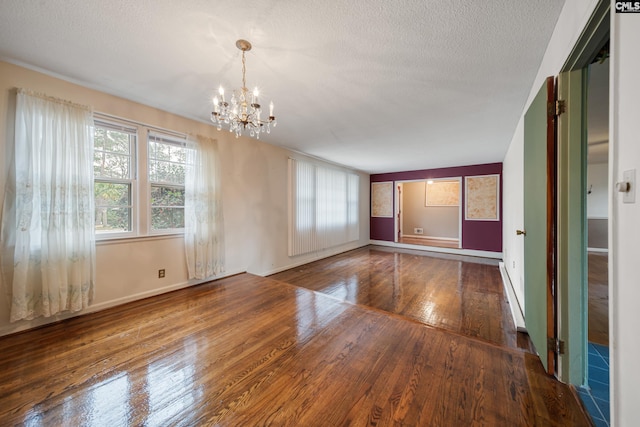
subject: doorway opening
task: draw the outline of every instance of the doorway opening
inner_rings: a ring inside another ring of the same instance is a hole
[[[396,182],[397,206],[395,242],[399,243],[424,246],[450,248],[461,248],[462,209],[461,196],[461,177],[444,178],[403,181]]]
[[[609,155],[609,42],[607,41],[588,68],[587,99],[587,177],[586,181],[587,261],[588,272],[587,286],[588,302],[587,306],[588,332],[587,372],[588,386],[581,395],[582,399],[597,425],[608,425],[610,401],[609,395],[609,362],[608,263],[608,247]]]

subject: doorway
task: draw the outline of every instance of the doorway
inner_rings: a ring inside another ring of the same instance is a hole
[[[587,178],[586,183],[587,259],[588,275],[587,284],[588,302],[587,306],[588,330],[587,372],[588,386],[580,395],[595,422],[608,425],[610,401],[609,394],[609,362],[608,261],[609,165],[609,107],[609,42],[607,41],[588,68],[587,97]]]
[[[565,343],[566,352],[559,352],[561,380],[578,386],[579,394],[596,425],[609,425],[610,402],[609,383],[609,346],[595,347],[594,339],[608,344],[608,287],[605,280],[593,286],[597,269],[607,268],[611,255],[603,242],[609,239],[604,230],[609,230],[607,201],[611,199],[608,159],[609,44],[610,2],[600,1],[559,76],[559,98],[565,101],[567,108],[559,117],[558,216],[562,226],[558,238],[558,299],[558,319],[559,341]],[[596,333],[595,325],[603,334]]]
[[[609,403],[608,374],[590,368],[589,364],[598,358],[608,367],[608,350],[590,352],[588,328],[590,314],[595,314],[589,303],[594,300],[597,292],[589,292],[588,280],[589,254],[593,254],[586,239],[596,237],[596,231],[588,229],[588,199],[597,197],[600,185],[605,199],[609,200],[611,191],[606,180],[596,185],[587,175],[598,170],[593,160],[589,168],[587,154],[589,149],[594,152],[599,144],[607,153],[608,135],[608,111],[599,115],[605,124],[602,138],[597,137],[599,132],[594,129],[596,118],[588,115],[608,104],[609,82],[606,76],[600,76],[599,65],[607,66],[610,12],[610,4],[602,0],[597,7],[588,24],[558,76],[547,78],[547,96],[543,86],[525,115],[525,228],[520,234],[525,235],[525,297],[527,329],[549,373],[555,375],[562,381],[576,385],[585,404],[597,425],[608,425]],[[539,262],[540,268],[532,268],[536,255],[543,256],[542,241],[532,255],[527,250],[543,233],[531,229],[527,223],[528,201],[536,205],[547,201],[547,235],[546,242],[552,263]],[[532,161],[533,157],[542,159],[540,169],[545,165],[553,172],[547,174],[547,183],[554,180],[547,190],[538,194],[526,188],[528,182],[535,188],[534,175],[527,181],[527,163]],[[542,158],[544,151],[538,157],[527,154],[528,141],[537,146],[544,144],[545,123],[547,131],[547,162]],[[588,97],[596,95],[596,80],[601,80],[602,99],[589,107]],[[602,382],[604,389],[594,393],[593,380]],[[527,272],[544,271],[547,277],[534,278]],[[608,164],[605,160],[600,167],[603,174],[608,177]],[[611,259],[605,252],[604,259]]]
[[[397,243],[444,248],[461,248],[461,177],[446,178],[403,181],[396,182],[397,199],[396,232],[395,237]]]

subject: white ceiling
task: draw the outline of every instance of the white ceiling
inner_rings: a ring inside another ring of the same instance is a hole
[[[202,121],[209,121],[212,94],[221,82],[228,90],[241,86],[241,59],[234,41],[244,37],[254,45],[247,55],[247,86],[259,86],[266,101],[273,99],[278,126],[265,141],[373,173],[503,161],[564,0],[366,0],[296,0],[247,0],[242,2],[202,0],[1,0],[0,5],[0,59],[46,71],[90,87]]]

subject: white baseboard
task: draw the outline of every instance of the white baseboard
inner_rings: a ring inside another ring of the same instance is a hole
[[[477,250],[470,249],[448,248],[429,246],[407,244],[376,240],[370,240],[370,244],[382,246],[419,250],[431,252],[435,252],[480,257],[496,259],[502,259],[502,252],[496,252]]]
[[[513,320],[516,327],[517,331],[522,332],[527,332],[523,314],[522,310],[518,301],[511,281],[505,266],[503,262],[499,262],[499,267],[502,278],[503,284],[510,308]]]
[[[458,241],[459,239],[458,238],[438,237],[433,236],[417,235],[411,235],[402,234],[401,237],[403,238],[407,237],[408,238],[415,238],[433,240],[454,241]]]
[[[587,250],[587,252],[602,253],[608,253],[608,249],[606,248],[592,248],[588,247]]]

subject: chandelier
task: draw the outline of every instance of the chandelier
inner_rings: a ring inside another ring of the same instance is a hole
[[[259,138],[261,132],[270,133],[271,126],[275,127],[277,122],[273,112],[274,106],[272,101],[269,106],[269,114],[268,119],[264,120],[261,118],[262,110],[259,100],[259,92],[257,86],[250,95],[246,85],[246,75],[245,52],[251,50],[252,46],[250,42],[241,39],[236,42],[236,47],[242,51],[242,86],[239,91],[233,91],[230,101],[226,103],[223,86],[220,86],[218,95],[213,98],[214,111],[211,114],[211,119],[213,123],[217,125],[218,130],[222,129],[223,124],[228,125],[230,132],[235,132],[236,138],[242,135],[243,130],[248,130],[251,137]]]

